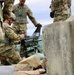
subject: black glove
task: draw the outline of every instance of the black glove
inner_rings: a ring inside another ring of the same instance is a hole
[[[42,27],[42,26],[39,22],[37,25],[34,26],[37,27],[39,26]]]
[[[50,17],[53,18],[54,18],[54,11],[50,12]]]

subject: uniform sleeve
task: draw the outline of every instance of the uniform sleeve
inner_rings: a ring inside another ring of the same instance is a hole
[[[6,5],[12,3],[13,4],[15,0],[5,0],[4,3]]]
[[[70,8],[71,6],[71,1],[73,0],[67,0],[68,7]]]
[[[16,41],[20,40],[20,37],[15,33],[11,27],[8,27],[4,28],[5,33],[8,38],[14,41]]]
[[[33,14],[30,8],[28,6],[27,9],[27,14],[29,18],[35,26],[36,24],[37,26],[37,22],[33,15]]]

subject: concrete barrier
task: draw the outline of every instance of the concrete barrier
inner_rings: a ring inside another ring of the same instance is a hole
[[[74,75],[74,20],[71,21],[59,22],[58,22],[47,25],[43,28],[42,33],[42,38],[44,53],[47,60],[46,64],[47,74],[48,75]]]

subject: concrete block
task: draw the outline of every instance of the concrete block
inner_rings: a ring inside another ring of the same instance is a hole
[[[74,21],[67,21],[65,22],[56,22],[45,26],[42,31],[42,40],[44,52],[46,59],[47,59],[46,66],[47,71],[47,75],[74,75]]]

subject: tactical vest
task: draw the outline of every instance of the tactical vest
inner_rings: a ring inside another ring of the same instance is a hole
[[[18,6],[20,5],[18,3],[16,6],[15,4],[14,10],[15,11],[13,11],[16,16],[15,24],[16,23],[21,24],[27,24],[28,23],[27,18],[27,5],[25,5],[22,7]]]

